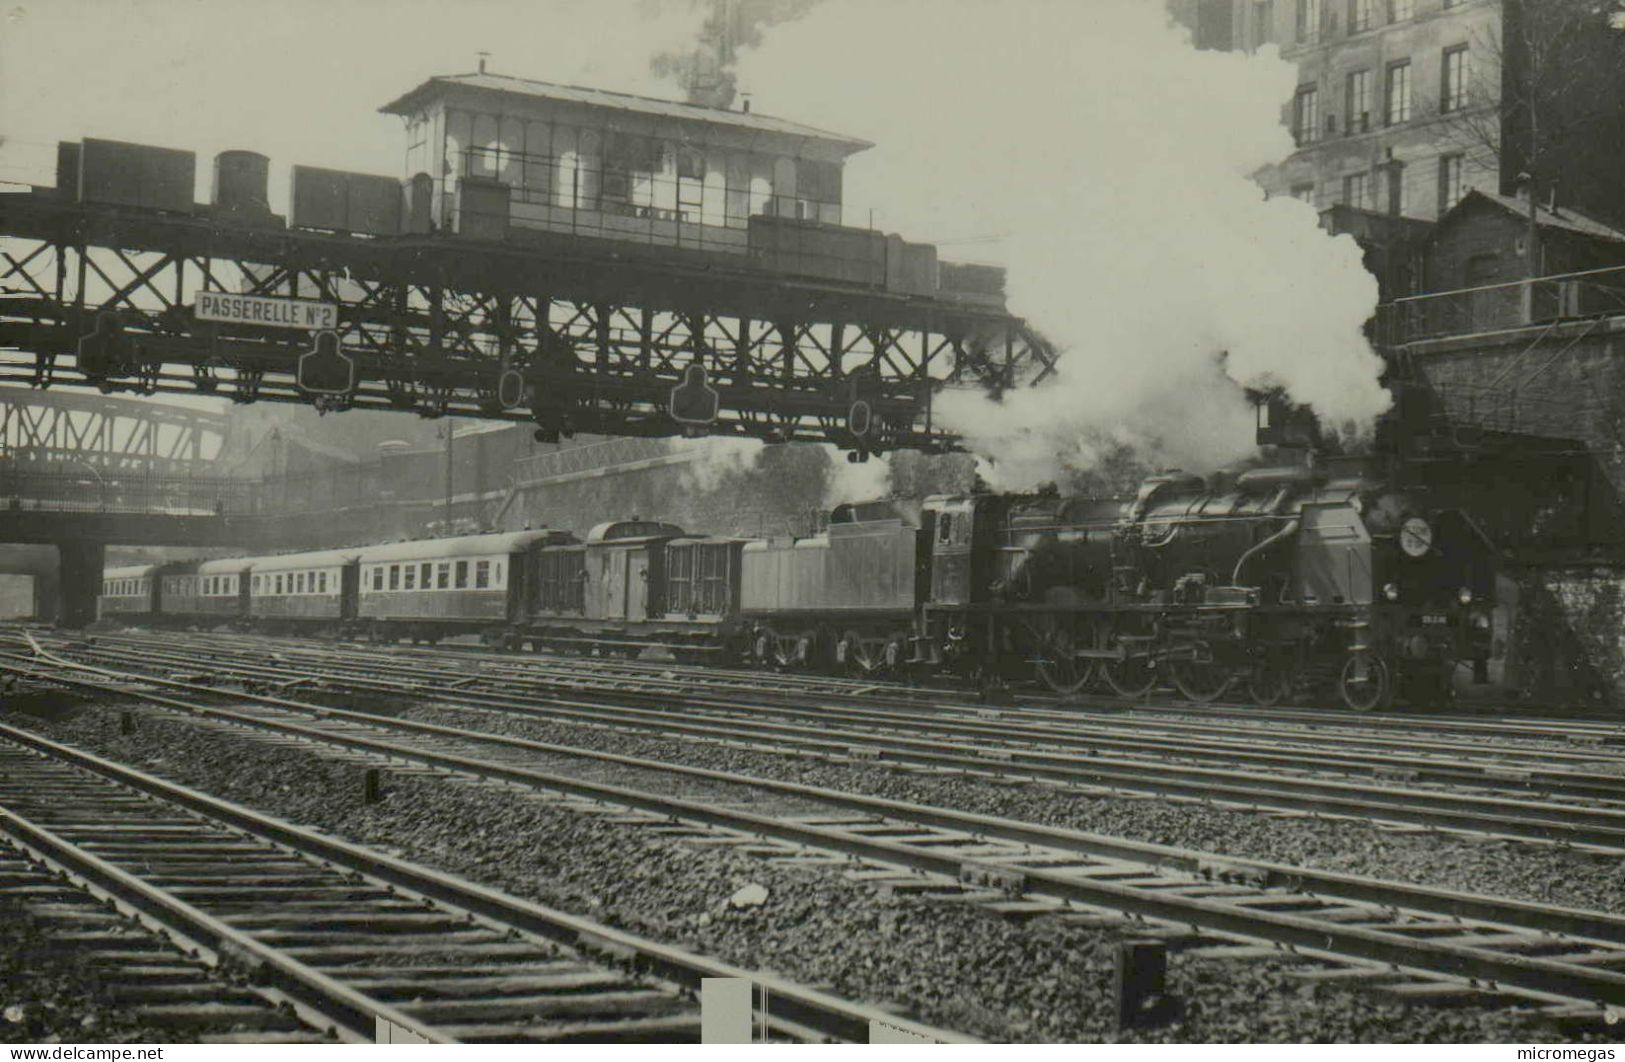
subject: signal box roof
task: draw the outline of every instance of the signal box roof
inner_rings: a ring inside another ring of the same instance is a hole
[[[494,98],[521,96],[541,100],[623,112],[648,117],[727,127],[794,138],[818,140],[840,148],[843,154],[851,154],[875,146],[870,142],[763,114],[719,109],[697,104],[487,73],[433,76],[406,94],[380,108],[380,112],[408,116],[455,88],[467,89],[490,94]]]

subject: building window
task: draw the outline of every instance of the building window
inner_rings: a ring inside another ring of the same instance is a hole
[[[1349,0],[1348,17],[1348,30],[1351,34],[1360,32],[1370,29],[1372,25],[1374,0]]]
[[[1348,134],[1362,133],[1370,130],[1370,73],[1367,69],[1348,73],[1346,87],[1346,116],[1345,127]]]
[[[1414,0],[1388,0],[1388,16],[1390,22],[1398,22],[1408,20],[1414,17]]]
[[[1463,197],[1466,191],[1463,178],[1463,156],[1458,153],[1440,157],[1439,172],[1439,214],[1442,215],[1455,206]]]
[[[1322,0],[1297,0],[1296,18],[1297,40],[1301,43],[1317,43],[1320,32],[1320,7]]]
[[[1254,0],[1252,7],[1252,44],[1255,49],[1274,40],[1274,0]]]
[[[1390,126],[1408,121],[1411,116],[1410,64],[1408,60],[1392,64],[1387,69],[1385,98],[1386,102],[1385,123]]]
[[[1295,139],[1300,146],[1315,142],[1319,135],[1319,106],[1317,86],[1310,85],[1299,88],[1294,99],[1293,126]]]
[[[1343,201],[1346,205],[1362,209],[1369,209],[1369,175],[1363,172],[1346,175],[1343,180]]]
[[[1388,212],[1395,216],[1402,216],[1406,214],[1408,207],[1407,182],[1405,178],[1405,166],[1397,160],[1387,164],[1388,202]]]
[[[1441,71],[1441,112],[1448,113],[1462,110],[1468,101],[1470,71],[1468,46],[1464,44],[1444,50]]]

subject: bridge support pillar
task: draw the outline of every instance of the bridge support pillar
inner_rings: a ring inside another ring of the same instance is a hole
[[[103,544],[95,542],[62,542],[57,545],[60,561],[58,622],[60,626],[75,629],[87,626],[97,618],[97,601],[102,583],[105,548]]]

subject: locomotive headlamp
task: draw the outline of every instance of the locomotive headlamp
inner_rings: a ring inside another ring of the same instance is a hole
[[[1467,606],[1471,604],[1473,600],[1473,593],[1471,589],[1467,587],[1463,587],[1459,589],[1457,597],[1459,602],[1462,606]]]
[[[1386,599],[1391,602],[1399,600],[1400,594],[1399,586],[1391,582],[1384,585],[1382,589],[1383,594]]]

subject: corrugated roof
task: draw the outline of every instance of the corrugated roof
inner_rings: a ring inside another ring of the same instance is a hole
[[[1625,233],[1569,208],[1560,208],[1555,211],[1544,205],[1537,205],[1536,220],[1539,227],[1561,229],[1593,238],[1625,243]],[[1522,219],[1528,218],[1528,204],[1526,200],[1473,189],[1445,217],[1450,217],[1476,197],[1484,200]]]
[[[435,76],[380,109],[381,113],[410,114],[424,96],[430,95],[440,86],[460,86],[499,93],[574,103],[659,117],[726,126],[793,137],[814,138],[842,146],[849,154],[873,147],[871,142],[758,113],[724,110],[697,104],[487,73]]]
[[[557,532],[544,529],[536,530],[407,541],[371,547],[359,552],[359,559],[364,564],[404,561],[419,561],[501,555],[519,552],[531,544],[555,536]]]

